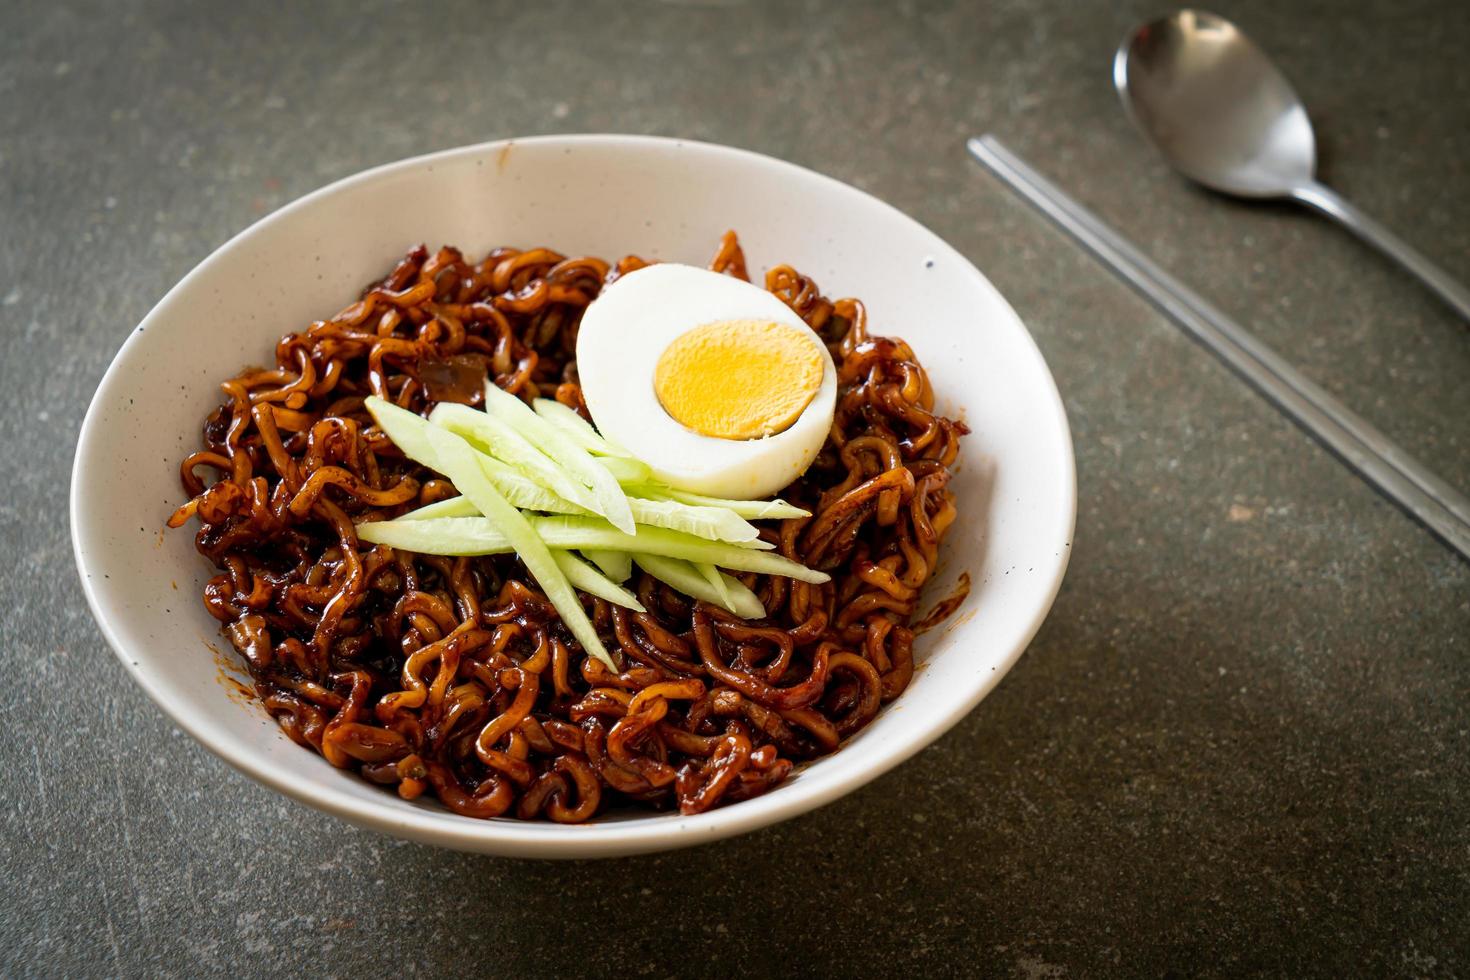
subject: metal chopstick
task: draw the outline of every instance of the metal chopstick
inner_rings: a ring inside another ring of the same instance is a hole
[[[1307,378],[1233,320],[1159,267],[1140,251],[1011,152],[993,136],[987,135],[966,142],[971,154],[1118,275],[1379,490],[1464,556],[1470,559],[1470,500],[1415,460],[1406,451]]]

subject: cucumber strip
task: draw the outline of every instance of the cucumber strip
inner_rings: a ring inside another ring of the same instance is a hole
[[[769,543],[760,541],[758,529],[728,509],[688,505],[676,501],[654,500],[629,497],[628,502],[635,521],[639,524],[686,532],[705,539],[725,541],[754,547],[769,548]]]
[[[524,516],[500,494],[478,464],[476,451],[462,438],[433,425],[416,415],[380,399],[368,398],[367,407],[384,432],[412,459],[445,475],[486,517],[409,521],[400,526],[409,528],[434,526],[444,520],[481,522],[494,527],[520,558],[586,653],[613,670],[617,669],[582,607],[579,599],[545,543]]]
[[[652,470],[645,463],[630,457],[607,456],[598,458],[597,462],[611,473],[621,486],[645,484],[653,480]]]
[[[613,550],[706,562],[723,568],[782,576],[819,585],[830,580],[830,576],[770,552],[719,542],[705,541],[685,533],[640,525],[634,535],[625,534],[598,517],[557,516],[528,518],[529,523],[546,546],[568,550]],[[464,517],[423,520],[360,523],[356,529],[360,539],[422,553],[459,556],[504,553],[514,550],[499,525],[485,518]]]
[[[634,561],[646,572],[680,592],[725,608],[744,619],[760,619],[765,617],[765,610],[758,598],[738,580],[727,578],[724,594],[709,583],[693,564],[686,561],[648,554],[634,555]]]
[[[364,405],[380,428],[405,456],[423,465],[440,472],[437,457],[426,433],[428,423],[421,417],[373,394],[364,399]]]
[[[632,496],[647,499],[677,501],[688,505],[728,510],[745,519],[788,519],[812,516],[809,512],[781,500],[743,500],[716,498],[675,489],[651,483],[631,484],[625,488]]]
[[[731,611],[745,619],[763,619],[766,615],[766,611],[761,601],[757,595],[736,578],[724,573],[720,573],[725,585],[726,590],[732,599]]]
[[[491,455],[508,464],[526,478],[568,501],[591,511],[598,511],[597,505],[590,493],[514,428],[499,418],[457,403],[441,403],[430,414],[429,421],[443,429],[482,445]]]
[[[624,496],[624,500],[634,523],[681,531],[712,540],[726,541],[765,549],[771,546],[759,541],[757,528],[729,508],[684,503],[676,500]],[[481,453],[480,462],[487,475],[506,498],[518,508],[550,513],[583,514],[600,511],[586,496],[586,488],[568,491],[582,494],[580,505],[548,485],[553,479],[549,472],[542,473],[543,478],[530,478],[511,464]],[[461,405],[443,405],[444,413],[436,409],[430,421],[475,440],[479,434],[475,429],[487,416]],[[640,462],[627,460],[610,462],[634,475],[639,474],[627,466],[642,467]],[[606,480],[610,473],[598,464],[607,460],[590,461]],[[481,441],[495,450],[489,431]],[[519,398],[501,392],[520,406]],[[456,512],[436,516],[470,516]],[[535,448],[528,443],[527,452]],[[490,428],[498,424],[492,419]],[[514,424],[500,418],[507,425]]]
[[[720,598],[718,603],[725,608],[734,611],[733,601],[730,590],[727,586],[723,574],[712,564],[702,563],[692,563],[692,567],[706,580]]]
[[[487,472],[490,482],[515,506],[522,510],[564,514],[587,514],[585,510],[528,481],[520,485],[512,484],[507,486]],[[446,517],[467,517],[482,516],[477,507],[465,497],[461,496],[435,502],[399,516],[396,520],[410,521]],[[478,453],[482,469],[487,458]]]
[[[478,465],[472,448],[461,437],[429,426],[428,438],[445,475],[486,515],[485,519],[499,527],[572,634],[581,644],[585,652],[616,672],[617,667],[605,648],[571,585],[546,545],[524,515],[507,501],[493,486]]]
[[[706,541],[686,533],[655,527],[640,526],[634,535],[624,534],[599,518],[558,516],[533,518],[533,527],[554,547],[605,549],[654,554],[717,565],[724,568],[784,576],[816,584],[830,581],[830,576],[770,552],[719,542]]]
[[[584,514],[588,512],[526,478],[502,462],[475,451],[480,467],[490,481],[509,502],[520,509],[553,513]],[[420,520],[444,517],[465,517],[482,516],[478,508],[465,497],[461,496],[435,502],[400,516],[395,520]]]
[[[590,489],[598,505],[595,509],[616,527],[628,533],[634,532],[634,520],[625,494],[615,477],[574,440],[558,427],[540,416],[518,397],[498,387],[493,380],[487,380],[485,387],[485,411],[525,434],[541,452],[563,468],[571,477]]]
[[[513,467],[497,459],[477,451],[478,461],[483,472],[510,503],[522,509],[554,513],[581,514],[591,513],[590,509],[572,502],[523,475]]]
[[[604,456],[631,457],[630,453],[601,436],[592,425],[573,409],[557,401],[538,397],[532,401],[532,409],[548,422],[556,426],[589,452]]]
[[[439,517],[413,520],[406,516],[390,521],[366,522],[356,525],[355,530],[360,540],[423,554],[451,556],[474,556],[510,553],[514,551],[509,538],[494,524],[483,516],[465,517]]]
[[[478,508],[467,498],[461,495],[426,505],[404,514],[394,519],[394,523],[447,518],[482,517]]]
[[[645,608],[634,595],[568,551],[553,548],[551,556],[572,586],[585,592],[620,606],[644,613]]]
[[[631,556],[625,552],[590,549],[584,549],[581,554],[591,561],[609,578],[618,583],[626,582],[632,573],[632,563]]]

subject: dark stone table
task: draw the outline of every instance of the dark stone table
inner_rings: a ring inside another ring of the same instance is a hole
[[[1412,281],[1331,226],[1296,210],[1225,203],[1175,180],[1129,130],[1108,84],[1113,45],[1155,2],[795,3],[101,3],[9,1],[0,7],[0,440],[14,472],[0,501],[0,656],[4,679],[0,972],[9,975],[352,975],[987,974],[1042,978],[1119,974],[1452,975],[1470,967],[1470,567],[1384,501],[966,158],[961,137],[989,129],[1460,487],[1470,484],[1470,331]],[[1080,503],[1073,565],[1051,617],[1015,671],[968,719],[905,766],[830,807],[757,834],[666,856],[579,864],[512,862],[441,851],[366,834],[259,788],[180,734],[124,675],[85,610],[72,560],[64,510],[75,434],[94,386],[130,328],[198,259],[260,215],[333,179],[411,154],[504,136],[562,131],[669,133],[745,146],[814,167],[886,198],[950,239],[1009,297],[1042,346],[1066,399],[1078,449]],[[1322,136],[1325,178],[1461,277],[1470,279],[1470,14],[1463,2],[1250,2],[1217,5],[1270,47],[1307,99]]]

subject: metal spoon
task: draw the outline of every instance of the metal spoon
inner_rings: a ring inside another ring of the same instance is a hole
[[[1202,11],[1183,10],[1139,27],[1120,46],[1114,62],[1114,82],[1128,114],[1175,168],[1195,181],[1217,191],[1247,198],[1283,198],[1298,201],[1332,218],[1409,270],[1464,317],[1470,320],[1470,291],[1402,240],[1315,179],[1316,152],[1314,134],[1306,110],[1290,84],[1262,50],[1228,20]]]

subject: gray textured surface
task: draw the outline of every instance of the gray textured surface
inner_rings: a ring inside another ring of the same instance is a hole
[[[0,639],[7,737],[0,741],[0,974],[165,975],[230,969],[250,974],[820,972],[1070,976],[1240,973],[1449,975],[1470,970],[1470,569],[1356,480],[964,158],[960,137],[988,127],[1456,483],[1470,484],[1470,331],[1402,275],[1309,215],[1223,203],[1173,181],[1128,130],[1105,83],[1112,45],[1154,3],[797,4],[334,4],[281,6],[11,2],[0,8],[0,430],[13,475],[0,502]],[[894,773],[822,811],[748,837],[662,857],[583,864],[529,864],[444,853],[363,833],[257,788],[178,733],[124,676],[91,622],[76,584],[63,513],[72,446],[89,394],[130,327],[195,261],[259,215],[340,175],[423,151],[508,135],[583,129],[677,134],[742,145],[809,165],[885,197],[946,236],[992,277],[1036,334],[1066,396],[1076,439],[1082,496],[1073,566],[1051,618],[1012,676],[951,734]],[[1278,55],[1323,131],[1326,179],[1462,277],[1470,278],[1470,22],[1462,2],[1283,3],[1218,3]]]

